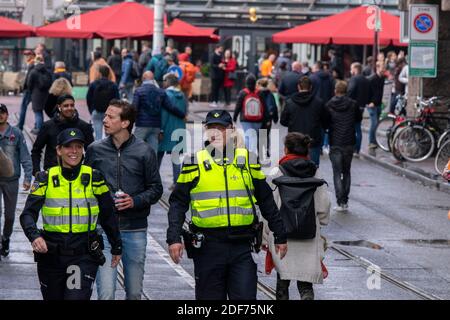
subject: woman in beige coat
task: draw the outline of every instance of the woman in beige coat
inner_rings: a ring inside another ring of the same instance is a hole
[[[314,300],[313,284],[321,284],[323,281],[321,262],[324,256],[324,241],[321,237],[320,232],[320,226],[328,225],[330,206],[330,201],[326,185],[319,186],[314,195],[314,202],[316,214],[316,233],[315,238],[307,240],[300,240],[288,239],[288,252],[282,261],[275,252],[273,234],[269,231],[266,221],[264,225],[263,244],[270,250],[277,273],[277,300],[289,300],[289,287],[291,279],[297,281],[297,285],[302,300]],[[298,133],[289,133],[285,139],[285,155],[279,162],[286,173],[290,176],[305,178],[318,176],[316,165],[308,158],[308,147],[311,141],[311,137]],[[276,188],[272,180],[282,175],[279,166],[273,170],[272,175],[268,176],[272,189]],[[281,198],[277,188],[274,192],[274,198],[279,208],[281,207]]]

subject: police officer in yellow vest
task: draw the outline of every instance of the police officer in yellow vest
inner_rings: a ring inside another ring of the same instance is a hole
[[[182,170],[174,190],[169,198],[170,206],[168,214],[169,226],[167,232],[167,241],[171,258],[175,263],[179,263],[185,247],[190,248],[194,263],[196,287],[195,291],[196,299],[233,300],[245,299],[250,300],[256,299],[257,287],[257,266],[252,256],[255,228],[257,221],[255,204],[259,206],[261,212],[275,236],[275,243],[281,258],[286,254],[287,246],[284,226],[273,198],[272,191],[265,180],[265,176],[255,156],[243,148],[236,148],[236,144],[233,140],[234,130],[231,116],[226,110],[215,110],[208,113],[205,123],[208,140],[205,144],[205,148],[183,163]],[[182,228],[185,221],[185,215],[189,208],[191,213],[190,236],[184,238],[184,245],[181,240]],[[194,247],[190,246],[193,240]]]
[[[21,225],[32,246],[35,256],[42,293],[44,300],[90,300],[92,289],[98,266],[105,262],[101,249],[102,243],[96,232],[97,220],[106,233],[111,244],[113,257],[112,266],[116,267],[120,260],[122,248],[117,218],[114,213],[113,200],[102,175],[97,171],[88,166],[82,165],[83,154],[84,136],[80,130],[75,128],[62,131],[57,137],[57,151],[59,166],[52,167],[47,171],[38,173],[20,218]],[[43,230],[39,230],[36,224],[40,210],[42,215]]]

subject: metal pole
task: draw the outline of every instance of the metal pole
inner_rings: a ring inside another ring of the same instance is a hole
[[[153,54],[161,54],[161,49],[164,45],[164,16],[165,4],[165,0],[154,0],[154,19],[153,42]]]

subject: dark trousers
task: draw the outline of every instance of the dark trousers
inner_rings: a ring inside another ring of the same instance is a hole
[[[214,102],[219,102],[220,96],[220,89],[222,88],[223,84],[223,80],[221,79],[212,79],[211,82],[211,101]]]
[[[93,285],[98,268],[98,266],[88,254],[77,256],[64,256],[49,254],[39,254],[37,260],[37,265],[38,275],[41,286],[41,291],[44,300],[89,300],[92,294]],[[74,271],[79,268],[80,272]]]
[[[232,87],[224,87],[224,93],[225,103],[227,106],[231,104],[231,93]]]
[[[279,300],[289,300],[289,288],[291,280],[282,280],[277,272],[276,294],[276,299]],[[313,291],[313,287],[312,283],[309,282],[297,281],[297,286],[300,296],[302,296],[305,292],[306,291]]]
[[[353,154],[353,150],[354,146],[331,146],[329,156],[332,164],[335,192],[338,205],[347,204],[348,200],[348,196],[350,191],[351,179],[351,165]]]
[[[193,254],[196,284],[195,292],[197,300],[226,300],[227,296],[231,300],[256,300],[257,288],[257,267],[252,257],[250,243],[234,243],[209,241],[206,239],[203,243],[201,248],[193,250]]]

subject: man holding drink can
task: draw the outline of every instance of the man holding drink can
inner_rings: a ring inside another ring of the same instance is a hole
[[[156,154],[148,144],[133,135],[132,131],[136,116],[136,108],[127,102],[116,100],[112,100],[107,110],[103,121],[105,132],[108,137],[92,144],[87,150],[85,163],[102,172],[114,195],[115,208],[118,215],[122,241],[124,277],[126,296],[126,300],[140,300],[144,273],[147,238],[147,217],[150,212],[151,205],[157,202],[162,195],[163,190],[157,164]],[[107,262],[104,267],[100,268],[97,277],[97,292],[100,300],[113,300],[115,296],[117,269],[109,268]],[[105,245],[105,254],[107,261],[111,258]]]

